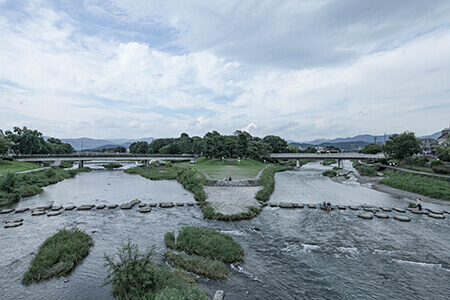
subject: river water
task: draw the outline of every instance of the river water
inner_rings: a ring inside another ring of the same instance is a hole
[[[227,299],[445,299],[450,295],[450,229],[449,216],[444,220],[436,220],[425,216],[406,213],[413,221],[405,223],[390,219],[363,220],[357,217],[358,212],[348,210],[327,212],[321,210],[266,208],[255,219],[235,222],[204,220],[200,208],[183,206],[168,209],[156,208],[149,214],[140,214],[135,210],[119,210],[65,211],[58,217],[32,216],[28,213],[0,215],[0,222],[16,217],[24,218],[24,226],[8,229],[0,228],[0,299],[112,299],[110,285],[102,286],[108,270],[103,267],[103,253],[112,254],[122,242],[131,241],[143,249],[156,245],[155,260],[166,264],[163,255],[165,248],[163,237],[167,231],[176,231],[184,226],[200,226],[221,230],[240,242],[246,253],[245,262],[232,266],[229,278],[224,281],[199,278],[200,285],[212,294],[217,289],[225,289]],[[159,202],[163,201],[184,202],[193,201],[192,193],[186,192],[177,181],[150,181],[139,176],[126,174],[120,171],[93,171],[45,188],[43,193],[19,202],[16,207],[33,207],[53,202],[61,205],[76,204],[120,204],[137,198],[145,202]],[[325,200],[337,204],[356,205],[364,203],[390,207],[405,207],[410,199],[397,198],[362,186],[351,180],[344,184],[336,183],[320,174],[326,167],[311,162],[300,170],[276,174],[276,187],[270,202],[288,202],[317,203]],[[27,286],[21,285],[21,279],[41,243],[61,228],[80,227],[92,236],[95,244],[90,253],[64,282],[64,278],[56,278]],[[425,203],[425,207],[448,209],[448,206],[430,205]]]

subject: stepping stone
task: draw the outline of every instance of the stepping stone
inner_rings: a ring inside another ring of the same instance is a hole
[[[270,207],[278,207],[278,204],[276,203],[270,203]]]
[[[181,207],[184,206],[184,203],[178,202],[177,201],[176,205]]]
[[[74,209],[77,207],[74,205],[70,205],[66,207],[65,206],[65,210],[69,211]]]
[[[445,216],[441,214],[437,214],[431,213],[427,215],[429,216],[427,217],[431,217],[437,219],[445,219]]]
[[[121,205],[121,209],[130,209],[134,206],[130,203],[126,203]]]
[[[388,215],[383,213],[378,212],[374,214],[377,218],[388,219],[389,217]]]
[[[357,215],[359,216],[357,217],[364,219],[373,219],[373,214],[371,213],[362,213]]]
[[[60,215],[62,213],[59,211],[50,211],[52,212],[48,212],[47,215],[48,217]]]
[[[149,206],[152,207],[157,207],[157,203],[150,203]]]
[[[189,202],[188,201],[187,206],[194,206],[194,203],[193,202]]]
[[[415,210],[415,208],[408,207],[407,209],[406,207],[406,210],[411,211]]]
[[[143,207],[146,207],[146,204],[145,203],[141,203],[137,206],[141,208]]]
[[[139,212],[142,213],[147,213],[151,212],[151,208],[149,207],[143,207],[139,209]]]
[[[318,208],[316,206],[316,204],[307,204],[308,208],[314,209]]]
[[[401,216],[398,215],[394,216],[394,219],[405,222],[408,222],[412,220],[410,218],[406,216]]]
[[[292,208],[296,207],[294,205],[294,203],[289,203],[283,202],[279,204],[279,207],[282,208]]]
[[[4,226],[4,228],[8,228],[17,227],[23,225],[23,223],[21,222],[15,222],[13,223],[6,223]]]
[[[56,206],[52,206],[51,210],[54,211],[58,211],[64,207],[58,205]]]
[[[141,203],[141,200],[136,199],[134,200],[133,200],[129,203],[134,206],[135,205]]]
[[[430,214],[430,212],[421,210],[422,211],[420,211],[416,209],[410,211],[413,213],[416,214],[426,214],[426,215]]]
[[[393,208],[393,210],[394,210],[401,213],[405,213],[407,211],[405,209],[399,208]]]
[[[346,210],[346,206],[342,205],[337,205],[338,209],[341,210]]]
[[[100,204],[99,206],[98,204],[96,208],[99,209],[103,209],[107,206],[104,204]]]
[[[6,214],[10,213],[14,211],[14,209],[4,209],[0,211],[0,214]]]
[[[304,205],[300,203],[294,203],[294,207],[297,208],[304,208]]]
[[[10,219],[5,221],[5,223],[18,223],[23,222],[23,219],[22,218],[19,218],[15,219]]]
[[[350,206],[348,207],[352,210],[358,210],[360,209],[356,206]]]
[[[375,213],[379,211],[377,208],[373,207],[368,207],[366,206],[362,208],[364,209],[362,210]]]
[[[439,210],[431,209],[427,209],[430,213],[437,214],[443,214],[443,211]]]
[[[380,207],[381,210],[387,212],[391,212],[392,210],[390,208],[384,207]]]
[[[33,216],[37,216],[46,214],[47,213],[43,210],[35,210],[37,211],[33,211],[31,215]]]
[[[81,205],[81,206],[76,209],[78,210],[91,210],[93,207],[93,205]]]
[[[171,202],[162,202],[161,204],[160,202],[160,207],[165,208],[170,208],[174,206],[175,205]]]
[[[52,204],[48,204],[50,205],[42,206],[35,208],[37,210],[47,210],[52,208]]]
[[[19,208],[21,209],[17,209],[16,208],[15,213],[21,213],[29,210],[29,208]]]
[[[118,207],[118,205],[116,204],[112,204],[108,206],[108,209],[114,209]]]
[[[450,211],[446,210],[445,209],[444,213],[449,214],[450,214]]]
[[[321,205],[320,204],[320,209],[324,210],[328,210],[329,209],[325,207]],[[331,205],[330,210],[334,210],[334,207],[332,206]]]

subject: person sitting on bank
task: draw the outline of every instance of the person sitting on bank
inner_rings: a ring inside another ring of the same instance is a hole
[[[422,209],[422,203],[420,198],[418,198],[417,201],[417,206],[419,211],[423,210]]]
[[[326,201],[323,201],[322,208],[324,209],[328,209],[328,207]]]

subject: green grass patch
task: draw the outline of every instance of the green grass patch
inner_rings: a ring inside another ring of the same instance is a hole
[[[191,256],[186,255],[181,253],[177,253],[170,251],[166,251],[165,254],[174,264],[189,272],[215,279],[226,279],[228,275],[228,268],[223,262],[195,255]]]
[[[158,167],[154,165],[153,165],[146,167],[139,167],[128,169],[123,172],[125,172],[129,174],[138,174],[148,179],[153,180],[170,180],[177,179],[177,169],[174,165],[170,164],[166,164],[168,165]]]
[[[88,255],[90,248],[93,244],[92,238],[85,233],[77,229],[69,230],[64,229],[45,240],[45,242],[40,246],[36,255],[33,259],[30,267],[23,276],[22,282],[25,284],[29,284],[33,282],[37,282],[57,276],[64,276],[68,275],[78,262]]]
[[[424,176],[402,172],[398,172],[389,170],[384,173],[389,177],[379,181],[379,183],[387,185],[391,187],[408,191],[420,194],[426,196],[434,198],[446,200],[450,200],[450,181],[442,179]]]
[[[18,201],[23,197],[27,197],[35,195],[42,192],[42,188],[51,184],[54,184],[68,178],[73,177],[80,172],[92,170],[89,167],[70,170],[64,170],[60,168],[50,168],[33,172],[21,174],[10,172],[0,176],[0,206],[7,205]]]
[[[327,170],[322,173],[323,176],[326,176],[331,178],[332,177],[336,177],[338,173],[336,172],[338,171],[331,169],[333,170]]]
[[[333,165],[331,164],[335,164],[338,162],[334,159],[326,159],[325,160],[324,159],[322,163],[324,166]]]
[[[73,161],[62,161],[60,167],[63,168],[72,168],[73,166]]]
[[[140,253],[138,247],[129,242],[121,246],[115,255],[111,256],[105,255],[105,267],[108,267],[108,274],[105,285],[109,283],[112,285],[113,293],[116,299],[138,299],[167,300],[171,299],[178,300],[207,300],[208,296],[206,292],[201,289],[189,279],[187,279],[186,274],[179,271],[172,271],[166,266],[161,266],[152,261],[153,250],[151,249],[144,253]]]
[[[191,164],[188,162],[181,163],[181,165],[189,166],[207,174],[207,175],[213,179],[219,179],[219,180],[230,177],[234,180],[252,179],[256,177],[259,172],[268,165],[257,160],[249,159],[241,159],[240,162],[236,159],[226,159],[224,160],[218,159],[198,158],[195,164]]]
[[[231,237],[215,230],[197,227],[183,227],[179,232],[176,238],[170,245],[175,249],[179,249],[194,254],[228,263],[243,261],[245,253],[241,245],[238,243]],[[174,234],[172,233],[166,233],[166,237],[169,234]]]
[[[358,170],[359,174],[362,176],[366,176],[373,177],[377,176],[377,173],[375,167],[363,164],[355,163],[354,161],[353,166],[354,168]]]
[[[0,160],[0,173],[14,172],[18,172],[36,169],[42,168],[42,166],[34,163],[24,162],[18,161],[14,161]]]
[[[113,169],[122,167],[124,165],[122,165],[118,163],[111,163],[103,165],[104,168],[108,170],[112,170]]]

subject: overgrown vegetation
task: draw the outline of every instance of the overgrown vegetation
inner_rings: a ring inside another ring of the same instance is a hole
[[[194,255],[190,256],[180,253],[176,253],[172,251],[166,251],[165,254],[174,264],[189,272],[191,272],[199,275],[217,279],[226,279],[229,272],[227,266],[223,262],[215,260]]]
[[[358,170],[359,174],[362,176],[367,176],[372,177],[377,176],[376,168],[372,166],[367,165],[358,163],[359,162],[353,162],[353,167]]]
[[[58,168],[51,168],[28,173],[19,174],[10,172],[0,176],[0,206],[10,204],[19,201],[20,198],[32,196],[42,192],[42,187],[44,187],[61,181],[68,178],[73,177],[78,173],[84,171],[90,171],[90,168],[86,167],[81,169],[65,170]]]
[[[292,167],[286,166],[281,166],[271,165],[264,170],[261,179],[263,186],[263,188],[257,192],[255,198],[260,201],[263,202],[267,202],[269,199],[274,190],[275,186],[275,180],[274,175],[276,172],[280,172],[288,170],[292,170]]]
[[[64,276],[68,275],[78,262],[88,255],[90,248],[93,244],[92,238],[85,233],[77,229],[68,230],[64,229],[45,240],[45,242],[40,246],[38,251],[31,263],[30,267],[24,275],[22,281],[25,284],[29,284],[33,282],[37,282],[56,276]]]
[[[113,169],[122,167],[124,165],[122,165],[118,163],[111,163],[103,165],[104,168],[108,170],[112,170]]]
[[[197,284],[189,283],[185,276],[180,274],[180,272],[172,271],[166,266],[162,266],[158,265],[151,260],[153,253],[152,248],[143,254],[139,252],[138,246],[129,242],[121,246],[115,255],[111,256],[104,254],[105,267],[108,267],[108,274],[105,284],[111,283],[114,296],[118,299],[141,299],[164,300],[170,299],[183,300],[207,300],[208,296],[206,292],[199,288]]]
[[[325,160],[324,159],[322,163],[324,166],[333,165],[331,164],[335,164],[338,162],[334,159],[326,159]]]
[[[385,174],[389,177],[379,181],[379,183],[387,185],[396,188],[416,193],[434,198],[446,200],[450,200],[450,182],[447,180],[435,178],[401,172],[391,171],[386,171]]]
[[[167,245],[175,249],[179,249],[194,254],[228,263],[242,261],[245,253],[240,244],[236,242],[233,238],[225,234],[219,232],[215,230],[197,227],[184,227],[179,232],[176,241],[173,233],[170,233],[166,233],[165,241],[166,240],[172,241]],[[166,237],[169,234],[171,237]]]
[[[326,176],[331,178],[332,177],[336,177],[338,174],[336,170],[332,169],[333,170],[327,170],[322,173],[323,176]]]

